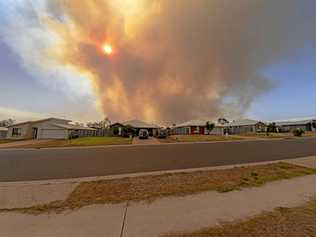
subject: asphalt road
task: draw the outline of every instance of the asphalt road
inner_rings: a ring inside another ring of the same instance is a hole
[[[146,146],[135,146],[86,149],[48,150],[43,149],[39,150],[16,150],[12,151],[4,150],[0,150],[0,181],[19,181],[84,177],[154,171],[205,167],[277,160],[316,155],[316,138],[307,138],[309,139],[265,141],[230,142],[193,144],[185,144]]]

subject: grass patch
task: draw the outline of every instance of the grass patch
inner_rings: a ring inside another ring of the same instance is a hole
[[[295,137],[293,134],[293,133],[257,133],[241,134],[240,136],[242,136],[246,138],[257,138],[274,139],[298,139],[304,137],[316,137],[316,132],[306,132],[300,137]]]
[[[68,140],[53,140],[40,144],[35,144],[23,146],[25,148],[39,148],[58,147],[62,147],[83,146],[87,146],[108,145],[122,145],[131,144],[132,140],[130,138],[116,137],[83,137],[81,138],[74,139]]]
[[[197,232],[186,234],[172,234],[162,236],[164,237],[289,237],[287,236],[296,237],[309,237],[316,236],[316,199],[302,206],[294,208],[287,208],[281,207],[271,212],[266,212],[251,218],[241,221],[225,223],[219,226],[202,230]]]
[[[251,133],[247,134],[241,134],[241,136],[254,138],[258,138],[273,139],[282,139],[295,138],[293,134],[291,133]]]
[[[244,187],[248,187],[259,186],[272,181],[292,178],[305,175],[315,174],[316,170],[286,163],[282,163],[243,167],[238,167],[226,170],[216,170],[187,173],[178,173],[138,177],[107,180],[84,182],[80,183],[64,201],[58,201],[42,205],[38,205],[26,208],[4,209],[0,211],[14,211],[32,214],[39,214],[47,212],[58,212],[75,209],[94,204],[119,203],[130,201],[151,201],[162,197],[173,196],[183,196],[213,190],[220,192],[226,192],[240,189]]]
[[[237,136],[231,135],[227,136],[217,135],[174,135],[169,137],[165,139],[159,139],[160,142],[165,143],[184,142],[200,142],[219,141],[223,141],[238,140],[242,140],[247,139],[239,136]]]
[[[316,137],[316,131],[308,131],[310,132],[306,132],[301,136],[306,137]]]
[[[0,144],[10,143],[16,141],[14,140],[4,139],[0,139]]]

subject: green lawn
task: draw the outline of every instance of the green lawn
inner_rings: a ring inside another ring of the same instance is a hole
[[[131,140],[130,138],[116,137],[84,137],[75,139],[67,140],[54,140],[46,142],[42,144],[37,144],[25,146],[23,147],[32,148],[40,148],[55,147],[82,146],[86,146],[107,145],[120,145],[131,144]]]

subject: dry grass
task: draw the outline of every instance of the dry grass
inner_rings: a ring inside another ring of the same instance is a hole
[[[117,179],[86,182],[80,183],[68,197],[63,201],[57,201],[43,205],[39,205],[27,208],[3,209],[0,211],[14,211],[32,214],[38,214],[48,212],[62,212],[60,211],[75,209],[94,204],[119,203],[130,201],[151,201],[162,197],[173,196],[181,196],[213,190],[220,192],[226,192],[239,189],[245,187],[259,186],[272,181],[283,179],[287,179],[310,174],[315,174],[316,170],[290,164],[286,163],[277,163],[257,166],[238,167],[226,170],[217,170],[186,173],[177,173]]]
[[[165,139],[159,139],[160,142],[165,143],[185,142],[201,142],[220,141],[224,141],[239,140],[243,140],[247,138],[231,135],[227,136],[217,135],[174,135],[169,137]]]
[[[241,136],[254,138],[258,138],[275,139],[280,139],[295,138],[293,134],[291,133],[251,133],[247,134],[241,134]]]
[[[316,137],[316,131],[312,131],[314,132],[305,132],[303,135],[303,137]]]
[[[1,139],[0,140],[0,144],[3,144],[12,142],[15,140]]]
[[[316,137],[316,132],[306,132],[301,136],[303,137],[297,137],[293,135],[293,133],[258,133],[242,134],[240,135],[246,138],[259,138],[276,139],[298,139],[304,137]]]
[[[301,137],[296,137],[291,133],[246,133],[248,134],[231,135],[227,136],[221,135],[177,135],[169,136],[168,138],[164,139],[160,139],[158,140],[162,143],[167,143],[188,142],[201,142],[222,141],[234,141],[252,139],[298,139]],[[306,132],[301,136],[304,137],[316,137],[316,132]]]
[[[243,221],[239,221],[230,223],[224,223],[220,226],[211,228],[188,234],[175,234],[165,235],[162,237],[312,237],[316,236],[316,200],[313,200],[305,205],[294,208],[279,208],[274,211],[261,214]]]

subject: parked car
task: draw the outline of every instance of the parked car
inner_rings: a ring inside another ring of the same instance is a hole
[[[69,135],[69,139],[74,139],[79,138],[79,134],[78,131],[71,131]]]
[[[164,139],[167,138],[167,134],[168,135],[166,130],[159,130],[156,136],[156,137],[160,139]]]
[[[149,135],[149,133],[147,129],[141,129],[139,132],[139,139],[148,139]]]

